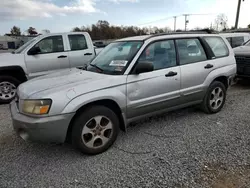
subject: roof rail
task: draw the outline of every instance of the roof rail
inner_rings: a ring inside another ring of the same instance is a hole
[[[215,34],[219,33],[213,30],[205,29],[200,29],[202,30],[198,30],[182,31],[173,32],[165,33],[160,33],[154,34],[145,39],[145,40],[150,38],[158,36],[171,35],[186,34]]]

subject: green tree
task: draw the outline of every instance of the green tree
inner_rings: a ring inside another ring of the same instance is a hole
[[[250,28],[250,23],[248,26],[249,30]]]
[[[76,27],[71,30],[74,32],[81,32],[81,29],[78,27]]]
[[[21,31],[19,27],[15,26],[13,26],[13,29],[12,27],[10,32],[12,35],[16,35],[20,36],[21,35]]]
[[[28,35],[37,35],[38,34],[35,28],[31,27],[28,27],[30,28],[26,31],[30,34]]]

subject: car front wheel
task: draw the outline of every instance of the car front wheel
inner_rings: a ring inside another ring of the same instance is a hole
[[[12,101],[16,95],[17,88],[20,83],[17,79],[11,76],[0,76],[0,103],[8,103]]]
[[[105,151],[113,144],[117,137],[119,130],[119,120],[116,114],[110,109],[106,107],[102,106],[91,106],[82,112],[75,120],[73,125],[72,134],[72,144],[82,152],[86,154],[90,154],[94,155]]]

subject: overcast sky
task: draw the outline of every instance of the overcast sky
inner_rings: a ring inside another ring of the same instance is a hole
[[[217,14],[223,13],[227,15],[229,26],[234,26],[235,18],[238,0],[0,0],[0,34],[8,33],[13,25],[20,27],[22,31],[27,30],[27,28],[31,26],[36,28],[39,32],[44,29],[48,29],[52,32],[61,32],[70,31],[74,26],[90,25],[101,19],[106,20],[113,25],[120,25],[153,26],[163,27],[167,26],[173,29],[174,23],[172,16],[186,14],[210,14],[208,15],[194,15],[189,17],[189,23],[188,28],[201,27],[208,27],[214,20]],[[245,0],[242,4],[239,25],[241,27],[246,27],[250,22],[250,17],[248,12],[250,7],[250,0]],[[177,29],[184,29],[184,16],[177,17]],[[148,23],[156,20],[160,21],[152,23]],[[170,18],[164,20],[160,20],[162,18]]]

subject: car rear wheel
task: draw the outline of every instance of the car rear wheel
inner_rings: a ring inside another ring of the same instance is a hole
[[[17,90],[18,84],[19,86],[21,82],[19,82],[16,78],[9,76],[0,76],[0,103],[8,103],[12,101],[15,98]]]
[[[214,81],[209,87],[207,91],[207,93],[203,100],[203,102],[201,106],[204,112],[208,113],[210,114],[219,112],[223,108],[226,98],[226,89],[223,83],[216,81]]]
[[[113,144],[117,137],[119,130],[119,120],[116,114],[110,109],[106,107],[102,106],[91,106],[82,112],[75,120],[73,125],[72,134],[72,144],[83,153],[93,155],[101,153],[105,151]]]

